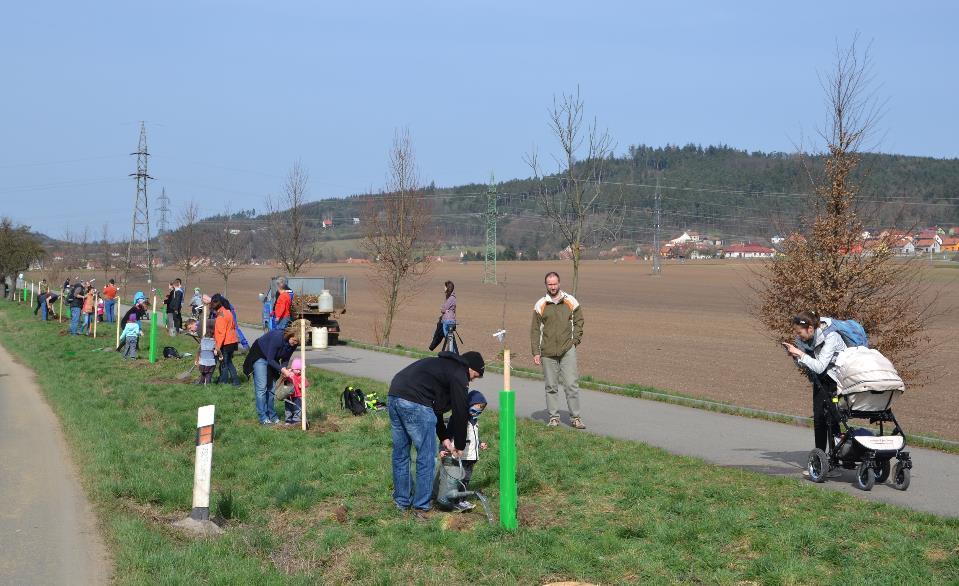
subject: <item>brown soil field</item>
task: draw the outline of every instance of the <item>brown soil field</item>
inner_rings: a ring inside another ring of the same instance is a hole
[[[585,334],[580,350],[580,373],[604,381],[639,384],[744,406],[806,416],[811,415],[811,388],[774,340],[747,310],[752,294],[748,286],[756,262],[715,261],[665,265],[661,277],[651,277],[649,264],[589,261],[582,267],[579,295],[585,318]],[[443,298],[443,282],[450,279],[456,283],[459,329],[467,349],[477,349],[489,358],[498,354],[501,346],[492,336],[505,323],[507,342],[520,366],[534,368],[529,349],[529,330],[533,304],[543,293],[543,277],[548,270],[556,270],[571,283],[571,265],[567,262],[507,262],[498,264],[499,285],[482,285],[483,264],[477,261],[469,264],[439,263],[400,307],[389,343],[427,349]],[[954,387],[953,332],[959,331],[959,312],[949,312],[934,324],[935,347],[931,349],[926,367],[934,379],[923,387],[907,391],[894,408],[905,430],[959,440],[959,393]],[[369,278],[369,268],[362,265],[324,264],[309,266],[304,275],[346,275],[349,280],[348,312],[340,318],[344,337],[374,343],[383,312]],[[271,275],[280,273],[273,267],[248,267],[230,278],[227,296],[237,307],[242,321],[259,323],[261,307],[255,294],[266,289]],[[939,265],[926,271],[928,279],[939,289],[944,305],[959,293],[959,269]],[[215,274],[193,275],[186,287],[188,300],[194,286],[199,286],[207,293],[223,290],[223,281]],[[174,275],[164,270],[157,279],[169,279]]]

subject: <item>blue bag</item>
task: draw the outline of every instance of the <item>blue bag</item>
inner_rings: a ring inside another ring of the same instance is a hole
[[[830,324],[823,332],[824,336],[832,332],[836,332],[840,334],[847,347],[858,347],[856,346],[868,347],[868,336],[863,326],[858,322],[854,320],[844,320],[832,319]]]

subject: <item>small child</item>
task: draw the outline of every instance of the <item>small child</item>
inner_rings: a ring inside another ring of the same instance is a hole
[[[466,445],[461,457],[464,474],[462,481],[465,490],[469,490],[469,485],[475,464],[478,460],[480,450],[488,450],[488,445],[480,440],[478,424],[478,418],[486,408],[487,402],[484,395],[478,390],[471,390],[467,396],[469,415],[467,422]],[[476,505],[465,499],[461,499],[453,507],[454,511],[464,512],[474,509]]]
[[[98,322],[103,323],[104,319],[104,310],[105,304],[104,299],[100,298],[97,302],[96,312],[97,320]]]
[[[121,344],[124,349],[123,358],[137,359],[138,342],[142,332],[140,324],[135,315],[131,315],[121,334]]]
[[[290,370],[293,372],[293,376],[287,379],[293,386],[293,393],[284,400],[285,424],[290,425],[298,424],[301,422],[302,394],[304,386],[308,386],[308,382],[304,379],[302,374],[303,364],[299,358],[292,360]]]
[[[205,336],[200,341],[199,351],[195,363],[199,369],[200,375],[196,383],[198,385],[212,384],[212,378],[216,365],[214,333],[212,329],[208,329]]]
[[[190,303],[191,309],[191,314],[194,318],[198,318],[202,315],[202,311],[198,312],[198,308],[202,308],[203,302],[200,288],[196,287],[198,288],[194,288],[194,294],[192,298]]]

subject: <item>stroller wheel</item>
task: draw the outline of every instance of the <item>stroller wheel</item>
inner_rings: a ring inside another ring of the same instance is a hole
[[[881,484],[886,482],[889,477],[891,468],[889,459],[883,459],[876,462],[877,466],[876,473],[876,482]]]
[[[825,481],[826,475],[830,467],[828,455],[823,450],[816,448],[810,452],[807,462],[807,469],[810,480],[817,483],[821,483]]]
[[[858,467],[856,478],[856,483],[857,487],[864,491],[870,491],[874,486],[876,479],[875,471],[869,463],[864,461]]]
[[[895,465],[893,480],[893,486],[898,490],[905,491],[909,486],[911,478],[911,470],[905,467],[901,461]]]

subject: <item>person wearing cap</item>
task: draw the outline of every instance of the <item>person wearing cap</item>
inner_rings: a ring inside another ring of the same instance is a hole
[[[426,519],[431,508],[431,497],[437,450],[437,437],[445,450],[455,457],[460,457],[466,446],[469,413],[467,399],[469,382],[483,376],[486,364],[479,352],[471,351],[460,355],[450,352],[440,352],[437,357],[424,358],[411,364],[396,374],[392,380],[387,399],[392,435],[392,467],[395,505],[402,511],[412,510],[417,519]],[[411,447],[416,449],[416,464],[415,485],[410,473]],[[443,414],[452,411],[448,424],[444,422]]]

